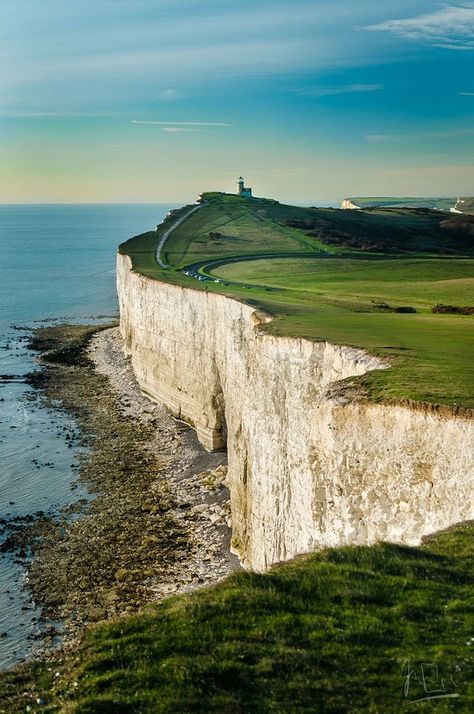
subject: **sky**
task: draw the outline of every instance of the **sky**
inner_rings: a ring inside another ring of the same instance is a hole
[[[457,196],[474,194],[474,0],[449,3],[424,0],[287,0],[80,0],[0,0],[0,203],[190,202],[205,190],[235,191],[240,174],[257,195],[294,203],[329,205],[349,196]]]

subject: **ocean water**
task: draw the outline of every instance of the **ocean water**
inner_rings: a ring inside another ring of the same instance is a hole
[[[68,448],[63,434],[76,431],[74,422],[65,415],[40,408],[27,398],[31,389],[21,379],[37,367],[34,353],[26,349],[27,328],[68,321],[86,323],[105,321],[117,316],[117,302],[115,288],[115,258],[117,245],[131,236],[154,228],[175,205],[161,204],[123,205],[0,205],[0,517],[7,520],[41,511],[51,513],[79,499],[80,490],[71,491],[71,484],[77,476],[77,459],[81,447]],[[0,670],[31,655],[39,610],[31,600],[25,587],[25,571],[10,553],[0,553]]]

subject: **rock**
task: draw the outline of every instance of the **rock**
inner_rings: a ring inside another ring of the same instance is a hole
[[[208,505],[206,504],[197,504],[199,505],[192,506],[191,511],[194,513],[205,513],[208,509]]]

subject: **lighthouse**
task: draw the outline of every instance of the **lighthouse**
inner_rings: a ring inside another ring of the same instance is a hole
[[[251,188],[245,187],[245,185],[243,177],[239,177],[238,182],[238,195],[243,198],[251,198],[252,196],[252,190]]]

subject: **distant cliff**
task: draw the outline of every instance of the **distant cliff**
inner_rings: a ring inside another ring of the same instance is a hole
[[[455,206],[452,210],[453,212],[460,213],[474,214],[474,197],[461,197],[457,199]]]
[[[166,404],[174,414],[193,425],[202,444],[209,450],[227,445],[233,528],[233,546],[246,566],[262,571],[273,563],[322,547],[353,543],[371,543],[381,539],[417,545],[423,535],[474,516],[472,499],[474,423],[446,412],[416,410],[409,407],[356,402],[341,397],[333,386],[340,380],[386,366],[362,350],[291,337],[274,337],[261,329],[270,318],[248,305],[225,296],[164,283],[132,272],[129,256],[118,255],[118,288],[121,332],[141,389],[152,398]]]
[[[456,198],[410,197],[396,197],[354,197],[344,198],[341,203],[341,208],[345,209],[366,208],[398,207],[419,208],[430,208],[439,210],[448,211],[456,206]]]
[[[357,204],[351,199],[343,199],[341,203],[341,208],[344,209],[348,210],[361,209],[361,206]]]

